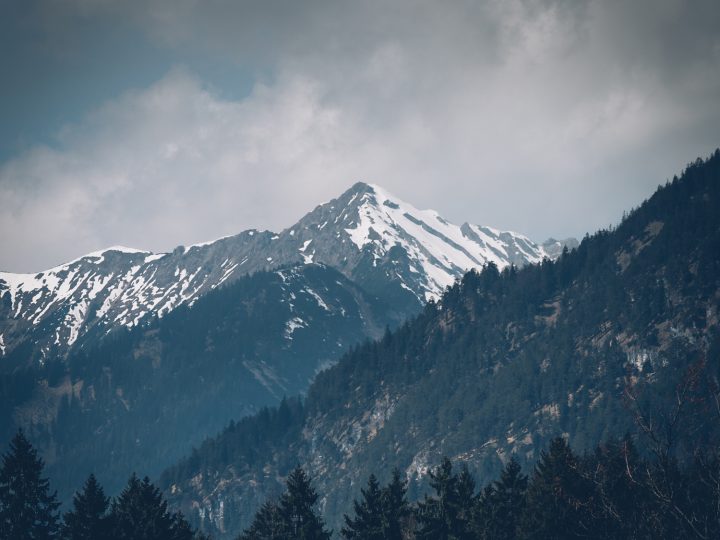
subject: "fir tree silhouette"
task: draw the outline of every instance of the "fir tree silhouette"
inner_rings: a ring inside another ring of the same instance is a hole
[[[60,505],[56,499],[56,494],[49,491],[49,481],[42,477],[44,467],[44,463],[20,429],[11,441],[9,450],[3,457],[0,472],[0,538],[16,540],[48,540],[58,538],[59,532],[57,509]]]

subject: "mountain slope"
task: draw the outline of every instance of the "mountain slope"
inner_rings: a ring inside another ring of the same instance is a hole
[[[14,274],[0,271],[0,357],[9,355],[23,343],[30,344],[31,355],[41,360],[65,355],[72,346],[94,343],[114,329],[134,326],[153,316],[161,317],[181,305],[191,305],[204,294],[253,272],[290,264],[316,262],[336,268],[370,292],[392,300],[394,310],[406,316],[415,314],[427,299],[437,297],[469,268],[479,268],[490,260],[500,267],[539,262],[542,258],[559,256],[558,243],[548,243],[547,250],[521,235],[468,224],[459,227],[449,223],[432,211],[421,211],[391,195],[379,187],[358,183],[337,199],[318,207],[293,226],[279,233],[252,230],[211,242],[178,248],[171,253],[155,254],[122,247],[113,247],[36,274]],[[23,353],[14,357],[21,361],[28,357],[28,348],[22,348]]]
[[[161,319],[152,319],[129,330],[118,332],[92,347],[71,353],[65,362],[56,360],[20,371],[5,363],[0,368],[2,437],[9,439],[17,426],[23,426],[44,454],[54,485],[66,499],[92,471],[112,493],[121,486],[132,471],[154,475],[232,420],[257,411],[261,406],[278,404],[283,396],[303,393],[317,372],[335,362],[345,349],[366,339],[380,337],[387,326],[399,324],[383,301],[363,291],[334,269],[315,263],[256,273],[200,298],[192,307],[181,306]]]
[[[377,342],[353,350],[334,367],[320,374],[309,390],[306,404],[285,404],[286,412],[267,412],[230,427],[163,475],[163,483],[174,504],[221,538],[231,537],[250,521],[257,503],[278,492],[284,475],[298,461],[315,476],[326,517],[336,525],[371,470],[385,478],[392,467],[400,467],[411,482],[411,496],[421,492],[428,469],[444,455],[465,463],[484,482],[513,454],[522,461],[535,459],[549,438],[564,433],[576,449],[588,448],[611,435],[622,435],[634,426],[624,398],[626,391],[638,393],[662,419],[664,401],[689,374],[698,374],[697,383],[717,384],[720,363],[720,151],[708,160],[690,165],[681,178],[662,188],[613,231],[602,231],[584,240],[578,249],[551,263],[500,272],[493,266],[480,273],[471,272],[444,294],[439,304],[429,304],[417,318]],[[706,414],[684,418],[678,426],[696,441],[720,439],[717,422]]]

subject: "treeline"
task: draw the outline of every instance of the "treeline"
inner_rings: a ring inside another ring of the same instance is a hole
[[[514,458],[509,460],[498,479],[479,489],[465,465],[457,472],[448,458],[428,474],[432,494],[413,504],[408,503],[406,482],[397,469],[388,484],[382,488],[372,473],[350,515],[345,514],[340,536],[347,540],[489,540],[582,538],[587,539],[708,539],[720,537],[720,463],[717,452],[711,456],[697,455],[695,461],[682,468],[672,459],[646,459],[640,456],[630,437],[599,445],[592,454],[577,456],[563,438],[554,438],[528,477]],[[288,477],[286,492],[276,501],[267,501],[256,514],[253,523],[237,540],[326,540],[332,536],[316,509],[319,495],[302,469],[296,468]]]
[[[121,494],[113,500],[107,497],[94,475],[90,475],[83,487],[73,498],[72,509],[61,516],[55,491],[51,493],[48,479],[43,477],[44,462],[20,430],[11,441],[9,450],[3,457],[0,472],[0,538],[6,540],[207,540],[205,536],[194,531],[182,514],[170,512],[160,491],[146,477],[141,480],[133,473]]]
[[[579,457],[561,437],[552,440],[528,477],[514,457],[507,462],[498,479],[479,489],[465,464],[458,472],[448,458],[428,474],[431,493],[411,505],[407,498],[407,482],[396,468],[386,486],[382,486],[372,473],[350,513],[345,515],[339,534],[344,540],[491,540],[575,538],[599,539],[711,539],[720,537],[720,453],[696,454],[695,459],[683,466],[663,453],[650,460],[640,455],[629,437],[599,445],[594,452]],[[180,513],[170,512],[159,490],[148,480],[132,475],[122,493],[111,501],[92,474],[74,497],[72,508],[61,517],[58,503],[43,475],[44,463],[22,432],[18,432],[3,458],[0,473],[0,538],[10,540],[209,540],[194,530]],[[276,500],[268,501],[258,510],[250,527],[237,540],[329,540],[333,534],[318,511],[320,496],[303,468],[297,467],[288,475],[285,492]]]

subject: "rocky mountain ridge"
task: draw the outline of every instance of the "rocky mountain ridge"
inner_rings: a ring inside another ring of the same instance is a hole
[[[316,262],[336,268],[370,292],[392,300],[396,310],[406,316],[416,313],[428,299],[437,297],[469,268],[479,268],[491,261],[501,268],[511,264],[520,266],[559,256],[563,245],[575,246],[574,239],[538,245],[522,235],[469,224],[453,225],[433,211],[420,211],[377,186],[357,183],[338,198],[317,207],[293,226],[279,233],[249,230],[233,236],[157,254],[119,246],[92,253],[34,275],[0,272],[0,357],[8,355],[23,342],[31,343],[32,355],[41,361],[54,355],[62,356],[73,346],[83,342],[93,342],[119,327],[133,327],[155,316],[161,317],[181,305],[191,305],[209,291],[254,272],[291,264]]]

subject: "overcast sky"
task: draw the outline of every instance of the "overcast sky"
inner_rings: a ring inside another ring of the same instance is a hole
[[[536,240],[585,234],[614,223],[697,156],[706,156],[720,144],[720,8],[719,2],[678,0],[305,1],[157,0],[11,0],[0,3],[0,270],[37,271],[114,243],[160,251],[257,227],[280,230],[359,180],[377,183],[417,207],[433,208],[455,223],[467,221],[522,232]]]

